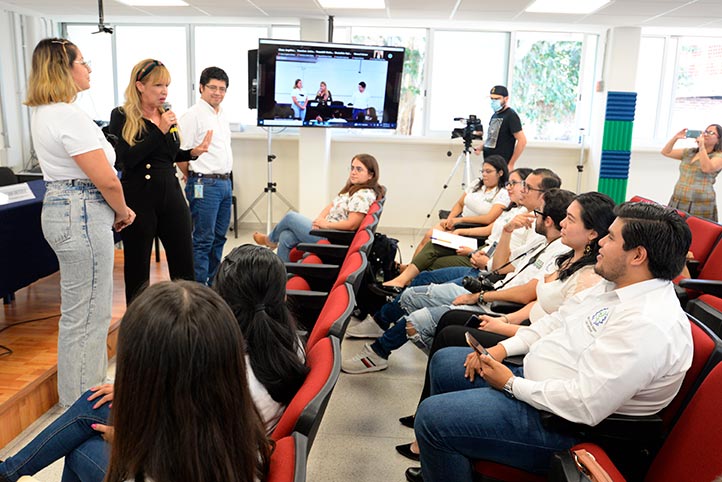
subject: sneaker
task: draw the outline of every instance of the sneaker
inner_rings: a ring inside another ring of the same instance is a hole
[[[352,338],[371,338],[375,339],[383,335],[384,331],[369,314],[364,320],[352,326],[349,326],[346,331],[346,336]]]
[[[384,370],[388,368],[388,361],[375,353],[369,344],[365,344],[361,352],[352,358],[343,360],[341,369],[346,373],[355,374],[360,374]]]

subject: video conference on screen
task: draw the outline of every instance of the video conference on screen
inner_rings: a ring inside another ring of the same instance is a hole
[[[261,39],[259,43],[258,60],[258,125],[269,126],[341,127],[396,129],[404,52],[404,48]]]

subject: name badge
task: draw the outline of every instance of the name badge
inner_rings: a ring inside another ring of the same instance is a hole
[[[203,189],[204,185],[199,182],[195,184],[194,185],[194,198],[197,199],[201,199],[204,197],[203,194]]]

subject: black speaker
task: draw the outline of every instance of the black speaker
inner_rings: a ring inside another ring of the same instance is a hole
[[[249,109],[257,109],[258,80],[258,49],[248,50],[248,103]]]

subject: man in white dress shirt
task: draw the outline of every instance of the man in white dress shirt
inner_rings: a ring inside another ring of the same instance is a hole
[[[548,411],[569,421],[594,426],[613,413],[638,416],[653,415],[667,406],[677,393],[692,359],[693,347],[689,322],[678,301],[671,281],[682,269],[691,240],[690,230],[680,216],[671,209],[654,204],[624,203],[616,209],[617,218],[601,241],[595,271],[606,280],[572,298],[555,313],[519,330],[517,335],[489,349],[490,357],[462,348],[446,348],[436,353],[431,363],[431,396],[421,404],[416,414],[415,429],[421,452],[422,473],[413,467],[407,471],[407,479],[415,481],[472,480],[472,459],[488,460],[539,473],[547,471],[553,452],[568,449],[577,442],[575,436],[547,430],[541,423],[540,411]],[[510,367],[500,362],[508,356],[525,355],[523,367]]]
[[[230,221],[232,199],[231,176],[233,160],[231,149],[231,136],[229,123],[220,105],[224,99],[228,86],[228,77],[225,71],[217,67],[207,67],[201,74],[199,87],[201,98],[178,120],[182,139],[182,150],[192,147],[201,142],[208,131],[212,131],[212,139],[208,151],[186,165],[179,165],[187,177],[186,194],[189,203],[193,221],[193,248],[195,280],[203,284],[210,284],[220,263]]]
[[[353,121],[359,119],[359,115],[365,115],[366,110],[369,106],[369,95],[366,91],[366,83],[362,81],[358,83],[358,91],[353,93],[350,105],[353,107],[352,116]]]

